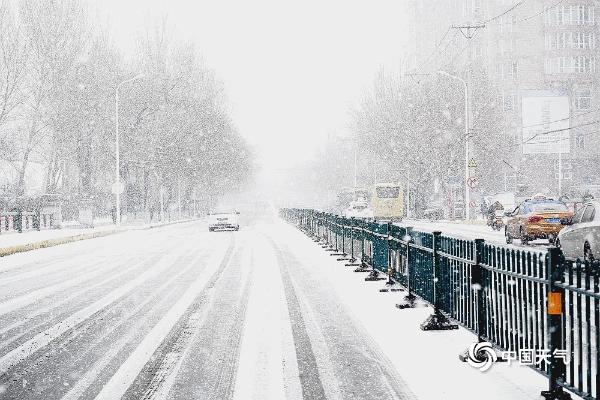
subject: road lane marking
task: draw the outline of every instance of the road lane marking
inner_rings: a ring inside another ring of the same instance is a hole
[[[76,312],[67,318],[35,336],[18,347],[12,350],[0,358],[0,375],[4,374],[13,366],[25,360],[33,353],[46,346],[53,340],[81,323],[96,313],[113,303],[144,282],[158,275],[164,270],[173,265],[178,260],[179,256],[170,254],[160,259],[151,269],[145,271],[134,279],[111,291],[100,299],[86,307]]]
[[[133,352],[104,386],[100,392],[96,397],[96,400],[112,400],[121,398],[136,378],[151,357],[175,325],[197,297],[198,293],[204,289],[214,270],[209,267],[214,264],[218,267],[225,256],[228,247],[221,244],[221,248],[217,248],[209,260],[208,266],[188,288],[179,299],[143,339]]]
[[[98,376],[122,350],[127,344],[135,340],[139,335],[139,331],[133,327],[125,336],[121,337],[117,343],[112,343],[106,352],[88,368],[85,373],[75,384],[66,395],[62,397],[62,400],[74,400],[79,399],[98,377]],[[158,292],[167,287],[194,268],[199,260],[206,256],[206,252],[194,257],[187,268],[183,269],[176,274],[172,276],[157,289]],[[127,319],[136,314],[148,304],[154,300],[154,298],[147,298],[145,301],[137,305],[135,309],[129,311],[127,315],[122,320],[121,324],[126,323]],[[167,293],[167,295],[162,297],[159,302],[152,306],[152,310],[159,310],[166,303],[174,288]],[[142,321],[150,319],[149,315],[143,317]],[[115,325],[111,331],[118,328],[121,325]],[[109,334],[108,331],[105,336]]]

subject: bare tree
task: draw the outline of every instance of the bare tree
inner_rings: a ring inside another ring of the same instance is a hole
[[[23,30],[23,40],[29,50],[29,58],[25,88],[26,100],[22,111],[23,117],[21,133],[16,139],[19,152],[19,163],[15,165],[18,175],[16,186],[16,196],[23,195],[25,188],[25,176],[28,165],[33,159],[42,163],[52,149],[53,138],[52,119],[57,110],[52,104],[72,74],[84,45],[85,37],[85,10],[79,0],[64,0],[52,2],[41,2],[34,0],[21,0],[19,4],[19,23]]]
[[[4,0],[0,0],[0,131],[5,124],[9,121],[11,115],[23,101],[22,87],[27,57],[27,48],[22,42],[22,34],[8,1]],[[0,140],[5,141],[4,135],[1,135]]]

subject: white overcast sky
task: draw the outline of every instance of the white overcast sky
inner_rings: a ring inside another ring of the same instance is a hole
[[[269,168],[284,168],[300,162],[323,144],[328,134],[344,131],[349,121],[348,111],[357,102],[380,68],[398,70],[405,48],[407,27],[403,0],[340,1],[316,0],[293,1],[259,0],[234,1],[222,0],[97,0],[92,2],[111,30],[118,45],[127,53],[133,49],[136,35],[166,15],[176,38],[194,42],[208,65],[224,83],[235,123],[240,131],[256,148],[261,161]]]

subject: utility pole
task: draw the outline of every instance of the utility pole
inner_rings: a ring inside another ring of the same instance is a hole
[[[356,195],[357,188],[357,163],[358,141],[355,133],[354,138],[354,187],[353,200],[356,201],[357,199],[357,193]]]
[[[465,94],[465,168],[466,172],[465,183],[465,219],[469,220],[471,216],[470,210],[471,206],[470,195],[470,188],[467,182],[470,178],[469,165],[469,157],[473,154],[473,150],[470,147],[471,123],[472,125],[472,105],[471,107],[472,96],[468,96],[470,91],[472,94],[473,52],[472,40],[479,29],[485,28],[485,24],[466,24],[464,25],[452,25],[450,29],[457,29],[465,38],[469,40],[469,52],[468,67],[466,73],[466,80],[462,80],[464,84]]]
[[[121,221],[121,193],[123,189],[123,185],[120,178],[120,148],[119,141],[120,143],[119,130],[119,89],[125,84],[141,78],[145,76],[144,74],[139,74],[134,77],[123,81],[118,84],[115,89],[115,181],[113,189],[116,196],[115,201],[116,225],[120,227]]]
[[[179,177],[178,178],[178,219],[181,220],[181,181]]]
[[[406,217],[410,219],[410,170],[411,169],[407,168],[406,173]]]
[[[558,162],[558,197],[559,199],[562,195],[562,180],[563,176],[562,167],[562,131],[560,131],[559,134],[559,141]]]

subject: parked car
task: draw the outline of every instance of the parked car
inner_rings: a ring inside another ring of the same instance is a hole
[[[218,211],[208,212],[208,228],[210,232],[218,230],[232,230],[239,231],[239,212],[234,210],[216,210]]]
[[[522,244],[528,244],[530,241],[538,239],[548,239],[552,244],[559,233],[564,226],[560,221],[573,215],[565,204],[559,201],[536,194],[535,198],[525,200],[513,211],[506,214],[508,218],[505,229],[505,234],[506,242],[510,244],[515,239],[520,239]]]
[[[596,201],[592,201],[585,203],[584,207],[580,207],[573,217],[562,221],[565,227],[559,234],[556,242],[556,246],[561,248],[565,257],[572,260],[579,259],[586,261],[591,261],[600,255],[600,202]]]

